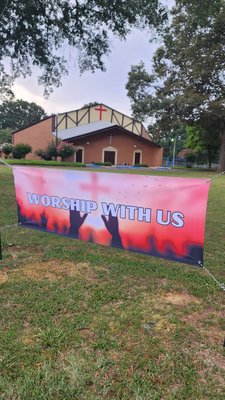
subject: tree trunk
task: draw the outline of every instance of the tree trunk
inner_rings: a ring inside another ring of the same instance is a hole
[[[220,155],[220,160],[219,171],[221,172],[225,171],[225,131],[224,131],[221,136],[221,140]]]
[[[208,168],[211,169],[212,159],[212,154],[210,145],[207,146],[208,154]]]

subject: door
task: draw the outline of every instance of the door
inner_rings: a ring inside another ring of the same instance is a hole
[[[141,162],[141,153],[139,152],[135,152],[135,159],[134,164],[140,164]]]
[[[82,163],[83,159],[83,150],[82,149],[78,149],[76,153],[76,162],[78,162]]]
[[[104,162],[111,162],[112,165],[115,165],[115,152],[113,151],[104,151]]]

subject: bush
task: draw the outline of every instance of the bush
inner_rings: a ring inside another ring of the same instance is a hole
[[[44,150],[40,148],[41,149],[37,149],[35,152],[36,155],[40,157],[42,157],[43,152]]]
[[[106,162],[93,162],[94,165],[101,166],[112,166],[112,163],[108,161]]]
[[[35,151],[35,154],[47,161],[52,160],[52,158],[56,158],[55,159],[59,156],[63,159],[68,157],[74,154],[76,150],[75,149],[73,145],[73,144],[65,142],[60,142],[57,146],[54,141],[50,141],[52,142],[49,142],[46,148],[47,149],[39,149]]]
[[[11,143],[4,143],[2,146],[2,150],[6,157],[7,158],[12,151],[13,146],[12,145]]]
[[[13,158],[17,159],[21,159],[25,158],[28,153],[32,152],[32,147],[28,144],[27,144],[20,143],[14,146],[13,145],[12,152]]]
[[[105,166],[112,166],[112,163],[109,161],[107,161],[102,164]]]
[[[57,146],[55,142],[53,141],[52,141],[48,143],[46,150],[44,150],[45,156],[47,157],[51,157],[47,159],[57,158],[58,155],[57,150]]]
[[[57,145],[57,152],[58,156],[61,156],[62,158],[63,159],[73,155],[75,152],[76,151],[73,145],[73,144],[65,142],[61,142],[61,143]]]
[[[134,167],[149,167],[149,165],[147,164],[134,164]]]
[[[39,149],[35,151],[35,154],[43,159],[47,161],[52,160],[52,158],[54,158],[56,159],[58,155],[57,150],[57,146],[55,142],[53,141],[50,141],[45,149]]]
[[[48,150],[39,149],[35,151],[35,154],[43,159],[43,160],[50,161],[52,157],[51,157],[47,151]]]

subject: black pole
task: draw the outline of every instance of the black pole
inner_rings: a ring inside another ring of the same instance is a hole
[[[58,144],[58,113],[56,116],[56,131],[55,129],[56,137],[56,147]]]

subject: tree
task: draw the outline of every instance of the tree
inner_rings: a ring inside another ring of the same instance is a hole
[[[11,132],[12,134],[12,130],[8,128],[3,128],[5,129],[0,129],[0,144],[7,143],[11,143],[12,141],[12,137]]]
[[[196,155],[196,161],[201,164],[202,163],[208,162],[209,169],[211,169],[212,162],[218,160],[219,142],[213,135],[214,131],[210,131],[210,125],[207,131],[200,127],[194,126],[187,126],[187,139],[185,144],[187,149],[194,151]]]
[[[154,75],[150,75],[146,70],[143,62],[141,62],[137,65],[131,66],[131,70],[128,74],[128,81],[126,85],[127,94],[131,101],[131,105],[133,116],[138,120],[142,122],[150,123],[150,119],[155,117],[152,112],[153,107],[157,107],[157,100],[155,101],[154,96],[155,88],[151,85],[153,85],[155,79]]]
[[[43,118],[47,116],[43,108],[39,106],[35,103],[30,103],[26,101],[20,100],[15,100],[13,101],[7,101],[3,102],[0,106],[0,122],[3,129],[8,128],[12,130],[18,130],[30,125],[41,120]]]
[[[220,169],[225,171],[225,102],[224,98],[225,92],[225,59],[224,46],[225,32],[224,28],[225,12],[225,4],[223,0],[205,1],[202,8],[202,2],[182,0],[177,0],[172,12],[172,21],[163,34],[163,44],[156,52],[153,59],[153,74],[147,74],[143,65],[138,67],[143,70],[139,80],[144,86],[145,94],[137,107],[135,94],[140,86],[136,81],[137,69],[131,69],[127,86],[128,95],[131,99],[134,113],[140,109],[140,104],[146,105],[146,115],[154,117],[157,127],[163,131],[170,129],[181,122],[202,128],[202,139],[205,144],[210,136],[218,145],[220,142]]]
[[[185,145],[187,138],[186,126],[185,125],[181,125],[175,129],[168,129],[164,131],[160,129],[157,125],[149,125],[148,130],[154,142],[158,144],[163,147],[163,153],[164,157],[167,157],[172,160],[173,156],[174,155],[176,156],[185,146]],[[177,150],[175,155],[173,150]]]
[[[14,97],[14,95],[11,89],[10,89],[13,83],[13,79],[7,74],[5,72],[4,67],[0,62],[0,101],[12,100]]]
[[[197,155],[195,151],[191,149],[185,149],[181,151],[180,150],[179,157],[180,158],[182,158],[186,160],[186,166],[190,168],[197,159]]]
[[[88,70],[104,69],[103,56],[109,54],[112,35],[124,40],[132,28],[159,27],[167,17],[167,13],[158,0],[131,0],[128,7],[127,2],[120,0],[109,1],[103,0],[63,0],[19,0],[2,0],[0,8],[0,62],[3,69],[4,67],[3,61],[10,59],[11,65],[11,76],[13,80],[19,76],[27,76],[31,71],[33,65],[40,67],[43,72],[39,79],[40,83],[44,85],[47,94],[52,87],[60,84],[61,76],[67,72],[66,58],[62,54],[62,49],[66,47],[78,50],[78,61],[81,72]]]
[[[86,108],[99,105],[99,102],[95,101],[91,102],[84,104],[82,108]]]

